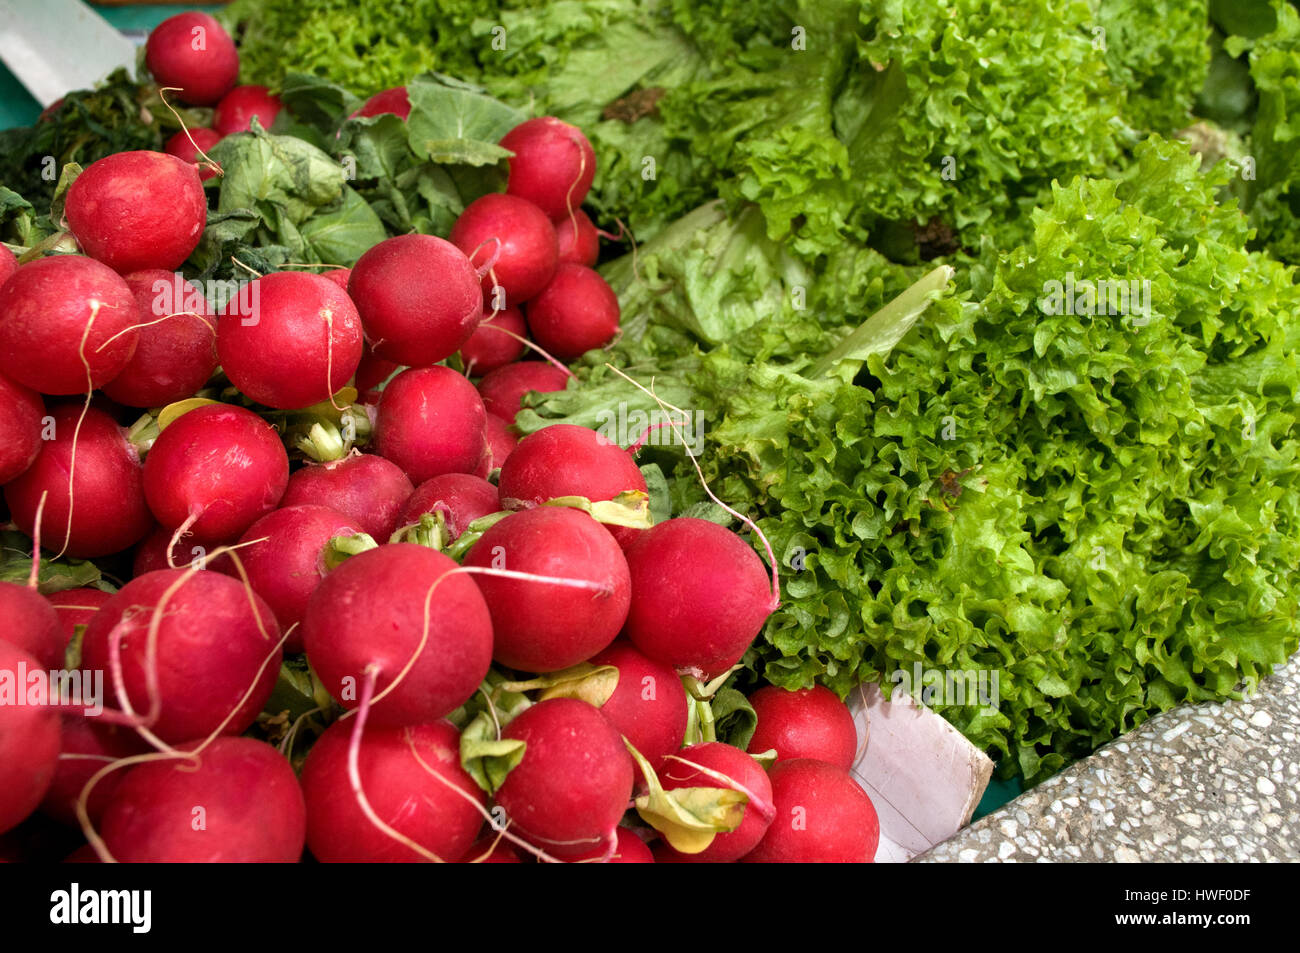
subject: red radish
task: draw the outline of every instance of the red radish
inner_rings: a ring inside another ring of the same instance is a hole
[[[148,269],[176,270],[196,248],[206,223],[207,201],[196,166],[167,153],[142,150],[114,153],[89,165],[68,189],[65,213],[70,229],[86,254],[122,274]]]
[[[100,719],[85,716],[79,712],[65,715],[62,720],[61,750],[53,781],[40,806],[41,813],[68,826],[78,826],[76,805],[87,782],[110,762],[145,751],[146,747],[135,731],[126,726],[103,723]],[[92,789],[87,804],[88,815],[93,824],[98,824],[104,809],[125,772],[120,771],[104,775]]]
[[[17,270],[18,266],[17,256],[5,245],[0,242],[0,286],[4,283],[13,272]]]
[[[460,350],[466,374],[480,376],[519,359],[526,348],[525,344],[498,329],[502,329],[520,337],[527,337],[527,327],[521,312],[516,307],[508,306],[494,315],[488,314]]]
[[[867,863],[874,861],[879,839],[879,821],[871,800],[848,772],[834,765],[810,759],[795,759],[776,763],[769,771],[776,817],[757,847],[743,858],[744,862],[767,863]]]
[[[575,209],[573,216],[565,215],[554,222],[558,246],[558,262],[582,265],[590,268],[595,266],[599,256],[599,234],[588,216],[579,209]]]
[[[421,484],[407,500],[398,518],[399,527],[414,524],[426,513],[442,513],[451,539],[459,537],[473,520],[501,510],[496,487],[479,477],[469,474],[452,473],[434,477]]]
[[[590,350],[602,347],[611,342],[619,330],[620,310],[617,296],[597,272],[582,265],[565,263],[558,266],[552,279],[527,306],[527,320],[533,337],[539,346],[561,360],[573,360]]]
[[[185,12],[167,18],[151,32],[146,43],[146,66],[161,87],[180,88],[177,96],[182,102],[197,106],[209,106],[218,102],[235,84],[239,67],[239,59],[233,40],[217,20],[205,13]]]
[[[149,862],[290,863],[299,861],[305,843],[306,815],[303,792],[287,759],[270,745],[252,738],[217,738],[191,758],[174,758],[135,765],[121,780],[104,812],[100,833],[110,854],[119,862]],[[198,742],[182,745],[181,750],[193,751]]]
[[[62,863],[102,863],[92,844],[84,844],[78,848],[63,859]]]
[[[45,670],[62,669],[64,661],[64,651],[67,644],[62,623],[52,605],[34,589],[11,582],[0,582],[0,619],[4,620],[4,637],[6,641],[35,657]]]
[[[355,525],[381,543],[387,541],[398,526],[399,513],[414,489],[413,484],[397,465],[375,454],[355,452],[340,460],[308,465],[292,473],[280,505],[286,507],[307,504],[319,504],[333,509],[349,518]]]
[[[202,153],[206,153],[223,138],[218,132],[206,127],[195,127],[188,130],[182,130],[170,137],[164,145],[164,152],[180,159],[185,162],[194,164],[198,169],[201,181],[205,181],[216,176],[216,170],[209,168],[198,168],[199,163],[205,161]]]
[[[639,836],[628,828],[620,826],[616,830],[616,845],[614,853],[606,862],[611,863],[655,863],[655,858],[651,850]],[[598,848],[588,856],[574,858],[573,862],[601,859],[604,850]]]
[[[627,808],[633,789],[633,767],[619,734],[597,710],[583,700],[556,698],[535,703],[512,720],[503,730],[503,738],[526,742],[522,760],[506,777],[495,798],[497,805],[504,809],[512,831],[559,860],[589,855],[595,849],[612,852],[616,845],[616,826]]]
[[[685,855],[679,853],[671,848],[671,846],[663,839],[655,841],[651,849],[653,858],[656,863],[689,863]]]
[[[83,394],[112,380],[126,366],[136,348],[141,317],[133,295],[123,279],[103,263],[78,255],[56,255],[22,265],[0,288],[0,371],[16,382],[48,395]]]
[[[38,116],[37,123],[44,122],[48,120],[57,113],[65,101],[65,97],[60,97],[52,103],[44,108]]]
[[[665,790],[706,787],[719,788],[733,787],[749,795],[750,801],[745,805],[742,823],[733,831],[717,834],[705,850],[697,854],[682,855],[680,859],[685,862],[725,863],[732,862],[749,853],[762,839],[774,819],[772,786],[764,769],[751,757],[733,746],[718,742],[691,745],[678,753],[679,760],[668,758],[657,772]],[[700,770],[695,765],[719,773],[735,783],[729,784]]]
[[[321,276],[333,282],[346,292],[351,273],[351,269],[347,268],[338,268],[322,273]]]
[[[7,483],[28,469],[40,453],[45,407],[40,394],[0,373],[0,405],[8,410],[0,423],[0,484]]]
[[[377,667],[376,700],[368,714],[372,724],[394,726],[428,723],[449,714],[474,694],[490,666],[492,650],[491,618],[479,590],[465,574],[449,574],[458,567],[448,556],[416,544],[386,544],[350,557],[327,575],[310,597],[303,621],[303,636],[308,660],[330,694],[346,708],[356,708],[368,667]]]
[[[43,670],[41,663],[30,654],[6,641],[0,641],[0,671],[15,688],[15,693],[24,703],[0,704],[0,835],[12,829],[35,811],[53,780],[60,748],[60,721],[58,710],[45,704],[27,704],[26,685],[19,685],[19,672]]]
[[[432,365],[454,354],[469,338],[482,317],[483,301],[479,275],[463,252],[449,242],[429,235],[411,234],[384,240],[364,253],[353,268],[347,291],[356,304],[374,354],[382,358],[413,367]]]
[[[257,519],[277,507],[288,483],[288,456],[276,432],[257,415],[243,408],[219,404],[201,406],[183,414],[162,431],[148,454],[144,468],[144,491],[151,511],[162,525],[173,530],[185,527],[198,543],[219,543],[235,539]]]
[[[171,568],[168,558],[168,550],[171,544],[173,531],[164,527],[158,526],[135,547],[132,565],[132,576],[137,577],[156,570]],[[196,547],[203,551],[197,554],[190,551],[195,548],[177,544],[171,558],[179,565],[184,565],[206,553],[206,547]],[[206,568],[201,565],[195,568]]]
[[[113,593],[95,588],[77,588],[49,594],[45,598],[54,608],[62,629],[65,647],[76,637],[76,626],[86,626],[98,610],[112,597]]]
[[[491,268],[483,278],[483,294],[495,306],[517,305],[531,298],[545,287],[554,273],[558,259],[558,246],[554,228],[545,213],[530,201],[509,194],[489,193],[472,202],[457,219],[450,233],[450,240],[467,255],[478,268]],[[504,301],[493,300],[497,286],[504,290]]]
[[[331,539],[337,536],[351,536],[360,532],[349,518],[327,507],[308,504],[280,508],[257,520],[241,537],[242,544],[265,537],[264,541],[237,550],[252,589],[267,602],[284,632],[301,622],[309,597],[326,573],[324,551]],[[301,627],[291,632],[286,643],[286,652],[302,652]],[[235,578],[240,578],[232,560],[222,560],[221,570]]]
[[[526,199],[539,206],[549,218],[558,220],[582,204],[591,186],[595,171],[595,156],[589,141],[578,128],[553,117],[547,116],[528,120],[515,127],[502,138],[499,145],[515,153],[509,160],[508,194]]]
[[[221,366],[237,389],[253,400],[276,409],[300,409],[328,399],[350,381],[363,353],[361,320],[350,298],[336,283],[317,275],[300,272],[276,272],[253,280],[248,294],[239,294],[218,319],[217,348]]]
[[[618,683],[613,693],[600,709],[622,735],[654,766],[658,766],[664,756],[674,753],[682,746],[688,723],[688,697],[673,667],[649,658],[624,639],[619,639],[590,659],[592,665],[614,665],[619,671]]]
[[[857,753],[858,742],[853,718],[847,706],[832,692],[823,686],[791,691],[770,684],[749,695],[749,701],[757,716],[757,727],[747,749],[754,754],[775,749],[778,761],[803,758],[825,761],[847,770],[851,769]]]
[[[495,414],[488,413],[486,419],[486,435],[488,450],[486,463],[488,472],[503,466],[505,461],[513,451],[518,442],[518,438],[507,423]]]
[[[359,744],[358,769],[361,788],[374,813],[386,824],[444,861],[453,862],[468,850],[483,825],[483,793],[460,765],[458,731],[446,720],[403,727],[366,727]],[[348,758],[355,722],[349,719],[336,721],[313,746],[303,767],[302,783],[307,805],[307,845],[320,862],[414,862],[425,857],[378,827],[367,817],[349,780]]]
[[[566,370],[543,361],[523,361],[503,366],[485,375],[477,386],[486,410],[512,425],[520,409],[523,397],[531,391],[550,392],[565,390],[572,375]]]
[[[386,386],[380,401],[374,427],[374,446],[378,453],[398,465],[415,484],[446,473],[472,473],[486,452],[486,413],[479,394],[468,380],[446,366],[409,369],[400,373]]]
[[[127,275],[123,278],[135,297],[142,321],[136,351],[123,370],[103,388],[105,394],[118,403],[131,407],[159,407],[191,396],[203,387],[215,371],[217,364],[215,321],[198,286],[187,281],[178,273],[152,269]]]
[[[411,108],[409,97],[405,85],[380,91],[365,101],[361,107],[348,118],[369,117],[385,114],[394,114],[404,120],[408,119]]]
[[[359,401],[364,404],[377,405],[382,392],[378,389],[399,370],[400,364],[377,357],[368,344],[364,344],[362,355],[355,374],[354,385],[359,393]]]
[[[610,644],[621,628],[628,612],[629,587],[626,562],[620,549],[603,527],[582,511],[565,507],[542,507],[510,515],[488,529],[467,554],[463,564],[600,583],[599,592],[528,580],[481,575],[474,576],[491,613],[494,638],[493,657],[505,666],[529,672],[551,672],[577,665]]]
[[[83,641],[83,667],[103,671],[117,705],[125,710],[126,701],[158,737],[172,744],[206,736],[220,727],[223,734],[239,734],[251,725],[275,686],[281,658],[280,631],[269,605],[234,579],[213,571],[171,569],[152,572],[132,580],[100,609],[87,628]],[[116,691],[113,658],[117,644],[126,699]],[[150,661],[150,631],[156,623],[154,665]],[[156,700],[157,719],[148,717]]]
[[[492,834],[475,841],[459,860],[458,863],[523,863],[509,841],[502,837]]]
[[[46,441],[34,465],[4,487],[4,495],[15,522],[27,534],[32,536],[43,493],[46,497],[41,519],[42,545],[77,558],[92,558],[120,552],[145,537],[154,522],[145,501],[143,472],[136,449],[126,440],[125,432],[108,414],[90,407],[77,430],[83,408],[66,404],[51,411],[53,438]]]
[[[619,827],[616,832],[617,843],[614,855],[610,858],[609,863],[654,863],[655,859],[650,849],[639,836],[627,828]]]
[[[280,98],[270,93],[267,87],[258,85],[234,86],[216,105],[213,116],[213,129],[223,136],[250,131],[252,121],[255,116],[264,129],[270,129],[282,107]]]
[[[501,469],[498,486],[503,509],[518,509],[534,506],[555,498],[574,495],[594,501],[611,500],[624,491],[647,491],[645,480],[630,454],[591,429],[574,425],[556,424],[539,430],[521,440]],[[606,527],[623,546],[629,545],[641,531],[630,527],[610,526]]]
[[[632,582],[633,599],[625,633],[644,654],[681,669],[692,669],[707,677],[719,676],[740,660],[774,608],[771,584],[759,556],[738,535],[719,525],[702,519],[677,517],[643,531],[626,551]],[[510,460],[519,458],[525,440]],[[501,492],[505,500],[504,471]]]

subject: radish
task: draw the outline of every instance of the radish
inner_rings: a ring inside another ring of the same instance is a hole
[[[134,549],[132,564],[132,576],[137,577],[156,570],[172,568],[167,555],[172,543],[173,531],[157,525]],[[196,557],[201,555],[183,547],[178,547],[173,557],[177,563],[188,563],[192,556]],[[205,553],[207,547],[197,547]]]
[[[46,546],[77,558],[92,558],[120,552],[143,538],[154,524],[144,494],[144,476],[136,449],[127,441],[124,430],[107,414],[92,407],[83,410],[75,405],[56,407],[50,415],[53,438],[46,441],[34,465],[4,486],[4,496],[15,523],[29,536],[35,533],[37,512],[45,495],[41,521],[42,540]]]
[[[345,291],[351,276],[351,269],[347,268],[338,268],[322,273],[321,277],[325,278],[333,282]]]
[[[503,509],[520,509],[538,505],[552,499],[568,496],[581,496],[593,501],[611,500],[624,491],[648,492],[645,480],[630,454],[591,429],[574,425],[556,424],[539,430],[521,440],[501,469],[498,486]],[[624,546],[630,545],[641,531],[632,527],[606,526],[607,530]]]
[[[83,667],[107,672],[117,706],[130,708],[156,736],[171,744],[202,737],[219,730],[224,734],[239,734],[249,727],[269,697],[277,678],[281,657],[279,629],[269,605],[237,581],[221,573],[191,569],[148,572],[126,584],[90,621],[83,640]],[[126,698],[115,686],[119,666]]]
[[[0,617],[5,623],[4,639],[37,659],[43,669],[62,669],[67,641],[64,636],[64,627],[52,605],[33,588],[10,582],[0,582]]]
[[[88,781],[109,763],[148,750],[137,734],[126,726],[106,723],[99,719],[75,713],[63,715],[60,755],[53,780],[40,806],[41,813],[67,826],[78,826],[76,805]],[[120,771],[103,776],[91,790],[87,804],[87,811],[92,823],[97,823],[124,773]]]
[[[211,168],[198,168],[200,162],[205,161],[203,155],[219,142],[223,137],[214,130],[206,127],[192,127],[188,132],[184,129],[170,137],[164,145],[164,152],[182,160],[188,164],[194,164],[198,169],[201,182],[217,176],[216,170]]]
[[[7,409],[0,426],[0,484],[7,483],[28,469],[40,453],[45,407],[40,394],[0,373],[0,404]]]
[[[450,233],[450,241],[463,251],[477,267],[491,268],[483,279],[483,293],[496,306],[517,305],[533,297],[547,285],[555,271],[558,258],[558,246],[554,227],[545,213],[530,201],[508,194],[490,193],[473,201],[459,216]],[[492,300],[497,286],[504,292],[504,301]]]
[[[639,649],[652,658],[710,678],[722,674],[739,661],[775,607],[772,589],[760,558],[738,535],[719,525],[702,519],[678,517],[645,529],[626,551],[632,582],[632,605],[624,632]],[[523,451],[525,440],[511,457],[512,464]],[[505,501],[506,485],[504,468],[500,488]]]
[[[280,98],[270,93],[267,87],[258,85],[244,85],[235,87],[225,94],[216,105],[212,123],[214,130],[223,136],[250,131],[253,118],[257,118],[263,129],[270,129],[283,106]]]
[[[157,268],[125,275],[124,280],[133,293],[142,318],[136,351],[122,371],[102,388],[105,394],[118,403],[133,407],[159,407],[191,396],[207,383],[217,367],[215,322],[198,286],[184,280],[182,275]]]
[[[509,170],[507,194],[529,200],[538,206],[549,218],[558,220],[575,210],[582,204],[591,186],[595,171],[595,156],[589,141],[578,128],[553,117],[547,116],[527,120],[509,131],[500,141],[500,145],[515,154],[508,160]]]
[[[417,523],[423,514],[442,513],[450,539],[454,540],[462,534],[472,521],[501,510],[496,487],[479,477],[469,474],[452,473],[431,478],[417,487],[404,505],[398,519],[399,527]]]
[[[572,375],[566,370],[542,361],[521,361],[501,367],[485,375],[477,386],[486,410],[512,425],[522,405],[522,398],[531,391],[550,392],[565,390]]]
[[[617,825],[628,806],[633,786],[633,768],[617,730],[592,706],[575,698],[555,698],[534,703],[511,721],[502,732],[504,738],[526,742],[522,760],[506,776],[495,796],[496,804],[505,810],[511,830],[553,857],[565,860],[588,855],[596,848],[611,855],[617,844]]]
[[[413,482],[419,483],[445,473],[472,473],[486,453],[486,413],[479,394],[468,380],[445,366],[407,369],[392,379],[383,392],[375,420],[373,443],[377,452],[399,466]]]
[[[343,459],[307,465],[293,473],[280,503],[282,507],[315,504],[326,506],[344,515],[363,531],[379,542],[387,541],[398,526],[399,515],[403,506],[414,490],[412,482],[397,465],[376,454],[365,454],[355,451]]]
[[[288,457],[276,432],[254,413],[239,407],[219,404],[200,406],[181,415],[161,432],[149,453],[144,468],[144,491],[151,511],[161,524],[172,530],[189,532],[198,543],[220,543],[235,539],[257,519],[277,507],[288,483]]]
[[[469,849],[483,825],[483,793],[460,765],[458,732],[448,721],[436,721],[403,727],[366,727],[360,740],[357,763],[360,786],[373,812],[385,825],[444,861],[454,861]],[[425,857],[375,825],[366,815],[349,780],[348,758],[355,720],[337,720],[313,746],[302,769],[302,783],[307,805],[307,844],[316,859],[323,862],[412,862]]]
[[[116,153],[96,161],[85,169],[68,190],[65,211],[70,231],[86,254],[122,274],[148,269],[176,270],[196,248],[206,223],[207,199],[196,166],[167,153],[140,150]]]
[[[350,298],[336,283],[320,276],[299,272],[278,272],[255,279],[249,295],[240,294],[218,318],[217,348],[222,368],[238,390],[256,402],[278,409],[301,409],[329,399],[347,384],[358,366],[362,351],[361,320]]]
[[[618,669],[618,682],[613,692],[599,709],[628,741],[654,766],[659,766],[662,758],[681,748],[688,725],[688,697],[673,667],[649,658],[624,639],[619,639],[589,659],[593,666],[613,665]]]
[[[47,395],[83,394],[112,380],[127,365],[136,347],[141,316],[129,286],[112,269],[90,258],[77,255],[56,255],[22,265],[0,288],[0,371],[16,382]]]
[[[77,588],[49,594],[46,599],[54,609],[59,620],[65,646],[71,643],[76,636],[76,628],[86,626],[98,610],[112,597],[113,593],[95,588]]]
[[[460,350],[466,374],[480,376],[519,359],[527,346],[499,328],[521,337],[527,336],[527,327],[521,312],[516,307],[509,306],[495,314],[485,315],[483,321]]]
[[[874,860],[879,840],[879,823],[872,801],[848,772],[834,765],[810,759],[795,759],[774,764],[769,772],[776,817],[756,848],[743,858],[743,862],[766,863],[868,863]]]
[[[54,778],[60,746],[60,719],[57,709],[48,705],[0,703],[0,834],[12,829],[36,810]],[[15,684],[23,667],[29,672],[43,669],[41,662],[25,651],[6,641],[0,641],[0,673],[4,673],[18,695],[26,702],[26,686]]]
[[[6,245],[0,242],[0,285],[2,285],[13,273],[19,267],[17,257]]]
[[[806,758],[828,762],[848,771],[856,758],[858,744],[853,717],[848,708],[833,692],[823,686],[791,691],[768,685],[751,694],[748,699],[757,717],[757,726],[748,746],[748,752],[759,753],[775,749],[778,761]]]
[[[485,431],[488,449],[486,464],[487,471],[490,472],[501,467],[517,445],[519,439],[510,428],[509,424],[493,413],[487,413]]]
[[[239,60],[233,40],[217,20],[205,13],[185,12],[168,18],[153,29],[146,42],[146,66],[161,87],[179,88],[178,97],[182,102],[196,106],[209,106],[218,102],[235,84],[239,67]]]
[[[306,813],[302,790],[288,760],[270,745],[252,738],[217,738],[190,757],[179,757],[136,765],[122,778],[104,812],[100,832],[106,849],[117,861],[137,863],[217,862],[222,863],[290,863],[299,861],[305,843]],[[197,743],[180,746],[183,751],[195,751]]]
[[[399,370],[400,365],[376,356],[368,344],[363,344],[363,351],[354,379],[354,385],[359,393],[358,402],[368,405],[377,405],[382,393],[381,386]]]
[[[377,698],[368,715],[376,725],[396,726],[427,723],[447,715],[472,696],[487,673],[492,656],[492,623],[479,589],[465,576],[450,573],[458,567],[448,556],[421,546],[396,542],[352,556],[327,575],[310,597],[303,620],[303,637],[308,660],[330,694],[346,708],[356,708],[360,699],[360,686],[369,670],[377,671]]]
[[[406,86],[399,86],[381,91],[368,98],[360,108],[351,114],[349,118],[370,117],[385,114],[393,114],[404,120],[408,119],[411,108],[408,92]]]
[[[354,264],[347,291],[356,304],[374,354],[382,358],[413,367],[432,365],[454,354],[469,338],[483,315],[483,298],[478,273],[463,252],[451,243],[429,235],[411,234],[388,239],[372,247]]]
[[[665,790],[706,787],[721,788],[733,787],[749,796],[740,825],[735,830],[717,834],[704,850],[695,854],[682,854],[680,859],[685,862],[730,863],[749,853],[763,838],[774,818],[773,791],[767,773],[752,757],[733,746],[718,742],[690,745],[678,753],[677,757],[667,759],[658,770],[659,779]],[[731,779],[731,785],[699,768],[703,767]]]
[[[616,844],[614,852],[605,862],[610,863],[655,863],[655,858],[651,850],[639,836],[628,828],[620,826],[615,830]],[[597,849],[589,854],[574,858],[573,862],[602,859],[604,849]]]
[[[617,296],[601,276],[590,268],[576,264],[565,263],[558,266],[551,281],[527,305],[527,320],[534,339],[542,348],[561,360],[570,361],[593,349],[603,347],[612,341],[619,329],[620,311]]]
[[[481,575],[474,576],[491,614],[494,639],[493,657],[504,666],[529,672],[553,672],[576,665],[611,644],[628,614],[629,583],[626,559],[608,532],[585,512],[567,507],[541,507],[510,515],[488,529],[467,553],[463,564],[600,583],[598,592],[524,580]]]
[[[459,859],[458,863],[523,863],[518,854],[510,843],[503,837],[498,838],[492,834],[481,838],[473,843]]]
[[[240,543],[266,538],[239,550],[239,557],[252,589],[265,600],[274,613],[282,631],[287,631],[302,619],[309,597],[326,573],[324,553],[331,539],[337,536],[351,536],[360,532],[349,518],[327,507],[308,504],[280,508],[257,520],[241,537]],[[303,651],[301,632],[299,627],[291,632],[286,642],[286,652]],[[221,571],[240,579],[232,560],[223,560]]]
[[[599,256],[599,234],[588,216],[579,209],[575,209],[572,216],[566,215],[554,222],[557,237],[558,251],[558,263],[573,263],[591,268],[595,266]]]

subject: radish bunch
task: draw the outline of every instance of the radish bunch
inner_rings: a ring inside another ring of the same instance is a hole
[[[841,702],[823,690],[806,704],[755,693],[760,728],[748,750],[716,740],[708,700],[739,663],[777,605],[778,584],[746,538],[718,524],[684,516],[651,524],[646,479],[631,451],[582,426],[553,425],[521,438],[513,424],[527,394],[574,386],[565,363],[610,343],[619,330],[619,300],[594,268],[600,234],[581,207],[597,169],[582,131],[551,116],[525,121],[500,140],[509,154],[506,190],[470,200],[448,235],[402,234],[376,243],[349,268],[315,266],[254,276],[223,308],[209,304],[187,267],[208,223],[207,148],[257,121],[269,127],[282,104],[266,88],[234,86],[239,64],[230,36],[206,14],[178,14],[154,31],[145,50],[148,68],[184,105],[214,107],[213,128],[182,131],[160,152],[128,151],[91,163],[66,191],[66,226],[80,253],[17,258],[0,245],[0,392],[10,409],[0,445],[0,482],[11,523],[33,539],[31,584],[0,583],[0,674],[65,670],[103,688],[95,699],[62,694],[29,704],[0,696],[0,835],[40,814],[86,834],[78,859],[134,861],[317,861],[610,862],[871,858],[875,834],[846,770],[856,745]],[[43,595],[42,545],[48,558],[108,559],[120,583]],[[352,118],[412,113],[402,86],[371,97]],[[817,805],[812,836],[783,834],[783,809]]]

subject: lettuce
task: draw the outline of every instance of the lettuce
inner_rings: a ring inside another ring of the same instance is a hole
[[[996,710],[941,700],[934,707],[1011,772],[1034,782],[1165,708],[1247,690],[1298,648],[1300,598],[1293,569],[1300,557],[1300,442],[1294,396],[1300,392],[1300,328],[1290,319],[1300,302],[1290,269],[1247,247],[1251,229],[1234,203],[1218,204],[1228,168],[1203,174],[1185,145],[1153,137],[1136,147],[1131,167],[1054,186],[1019,246],[999,250],[990,240],[894,348],[813,379],[814,361],[918,276],[864,248],[845,245],[811,275],[784,270],[785,247],[752,228],[753,212],[717,219],[706,206],[688,227],[648,243],[635,277],[623,261],[605,267],[626,301],[651,313],[608,354],[590,358],[584,386],[545,396],[521,420],[527,430],[643,398],[601,366],[613,360],[644,380],[666,381],[679,408],[705,409],[707,436],[702,463],[715,493],[758,519],[784,567],[783,606],[771,619],[748,662],[771,682],[795,688],[818,680],[839,692],[913,666],[998,674],[1001,701]],[[1049,291],[1071,273],[1079,280],[1137,281],[1145,290],[1123,315],[1054,308]],[[648,454],[672,477],[675,513],[704,499],[681,453],[652,447]],[[708,281],[689,282],[701,256],[720,249]],[[794,291],[805,280],[805,308],[793,307]]]

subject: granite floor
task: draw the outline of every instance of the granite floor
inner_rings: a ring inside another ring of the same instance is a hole
[[[1202,704],[1166,712],[1018,797],[915,860],[921,862],[1117,861],[1121,862],[1300,861],[1300,658],[1299,654],[1262,683],[1250,700]]]

